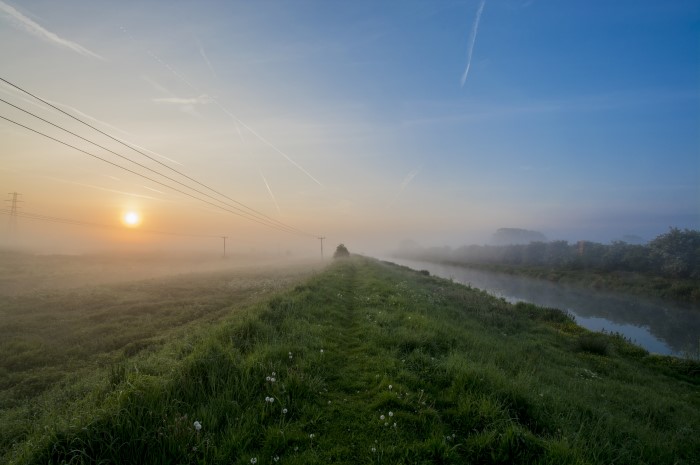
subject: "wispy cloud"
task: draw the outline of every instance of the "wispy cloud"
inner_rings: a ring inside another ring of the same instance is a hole
[[[65,179],[55,177],[47,176],[38,176],[42,178],[60,182],[89,188],[102,191],[135,197],[159,201],[171,201],[146,195],[106,188],[99,186],[77,182]]]
[[[144,147],[128,141],[117,138],[118,139],[122,142],[126,143],[126,144],[138,149],[142,151],[148,152],[163,159],[178,165],[183,166],[185,166],[183,164],[173,159]]]
[[[290,163],[321,187],[325,186],[308,171],[277,146],[256,131],[250,126],[245,123],[216,99],[204,94],[186,78],[162,59],[146,49],[145,53],[165,68],[195,92],[202,94],[196,100],[195,104],[213,103],[220,108],[223,112],[234,120],[236,124],[241,126],[259,140],[283,157]],[[182,105],[181,109],[198,117],[192,102],[187,102],[177,101],[178,97],[169,97],[171,98],[153,99],[158,103],[178,103]],[[129,34],[125,27],[121,29],[126,33]],[[205,98],[205,102],[199,100]],[[138,44],[132,36],[130,37]]]
[[[128,136],[132,136],[130,133],[108,123],[98,119],[83,112],[72,106],[55,101],[47,100],[52,104],[56,106],[61,107],[65,110],[69,110],[72,112],[112,130],[116,131]]]
[[[470,70],[474,47],[477,35],[480,20],[485,4],[485,0],[481,0],[473,23],[468,45],[467,62],[466,67],[461,79],[461,86],[463,87],[465,83]]]
[[[156,103],[174,104],[183,105],[204,105],[214,102],[208,95],[200,95],[199,97],[189,98],[171,97],[157,98],[151,99]]]
[[[71,50],[84,56],[105,60],[103,57],[74,42],[63,38],[45,28],[26,16],[10,5],[0,0],[0,12],[14,24],[24,29],[30,33],[46,41]]]

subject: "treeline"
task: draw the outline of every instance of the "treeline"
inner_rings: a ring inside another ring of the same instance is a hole
[[[418,248],[403,248],[397,251],[397,257],[419,260],[436,261],[460,264],[480,264],[509,265],[533,267],[546,267],[560,269],[602,271],[608,272],[621,271],[635,272],[675,279],[700,279],[700,231],[686,229],[670,228],[669,232],[661,235],[644,245],[631,244],[621,241],[605,244],[586,241],[571,243],[566,241],[532,242],[526,245],[485,246],[473,245],[460,247],[454,250],[448,247]]]

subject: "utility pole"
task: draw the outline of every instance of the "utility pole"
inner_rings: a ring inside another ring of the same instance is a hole
[[[320,239],[321,247],[321,255],[322,261],[324,257],[323,254],[323,240],[327,238],[323,237],[318,237],[319,241]]]
[[[4,200],[7,202],[11,202],[10,219],[10,234],[14,235],[16,233],[17,225],[17,220],[18,206],[17,204],[23,202],[17,198],[22,194],[16,192],[7,193],[12,196],[11,199]]]
[[[223,240],[223,258],[227,257],[226,256],[226,240],[228,236],[221,236],[221,237]]]

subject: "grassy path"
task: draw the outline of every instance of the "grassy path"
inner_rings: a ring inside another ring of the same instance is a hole
[[[145,362],[123,367],[108,394],[75,424],[35,436],[18,447],[10,463],[217,464],[415,463],[670,464],[694,464],[700,456],[700,377],[697,363],[649,355],[619,338],[588,333],[560,312],[522,304],[514,306],[476,290],[369,259],[342,260],[299,286],[233,316],[197,345],[183,351],[181,364],[166,374]]]

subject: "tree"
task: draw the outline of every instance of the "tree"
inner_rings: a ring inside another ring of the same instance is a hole
[[[499,245],[528,244],[532,242],[546,242],[547,240],[545,236],[541,232],[528,230],[517,228],[501,228],[496,231],[492,238],[492,245]]]
[[[336,249],[334,253],[333,258],[344,258],[349,257],[350,254],[348,250],[344,244],[339,244]]]
[[[700,278],[700,231],[687,229],[683,230],[676,228],[670,228],[668,233],[660,235],[649,243],[653,259],[655,260],[662,274],[673,278],[677,277],[682,278]]]

